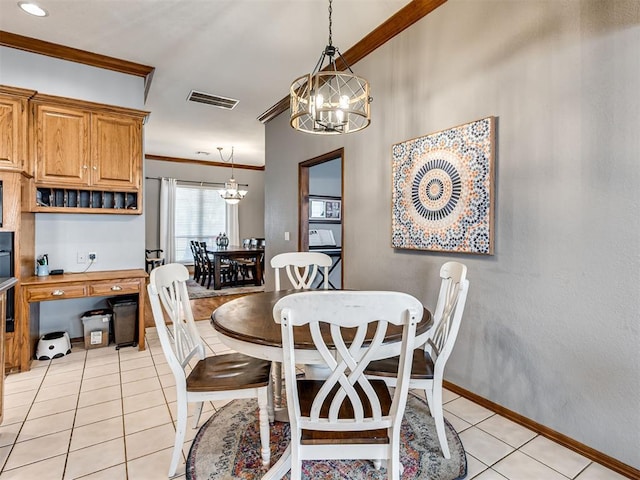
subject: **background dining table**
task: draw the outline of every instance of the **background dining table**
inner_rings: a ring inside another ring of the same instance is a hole
[[[207,247],[206,253],[213,258],[214,267],[213,286],[214,290],[218,290],[225,286],[231,285],[246,284],[252,283],[259,287],[262,283],[262,258],[264,254],[264,246],[254,246],[248,247],[234,246],[221,247],[215,246]],[[238,259],[247,259],[255,261],[255,274],[253,279],[245,281],[226,282],[222,280],[221,270],[223,258],[231,260]]]

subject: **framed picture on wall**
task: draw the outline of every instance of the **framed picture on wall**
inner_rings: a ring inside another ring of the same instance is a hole
[[[494,254],[494,178],[496,117],[488,117],[476,121],[395,144],[392,149],[392,168],[393,180],[392,203],[392,244],[393,248],[490,255]]]
[[[309,196],[309,221],[332,222],[341,223],[341,199],[337,197],[327,197]]]

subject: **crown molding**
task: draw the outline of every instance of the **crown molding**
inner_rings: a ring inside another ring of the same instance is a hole
[[[145,92],[144,98],[146,100],[153,76],[156,68],[128,61],[65,46],[0,30],[0,46],[18,49],[28,52],[38,54],[82,64],[114,71],[144,78]]]
[[[163,156],[150,154],[145,154],[145,160],[153,160],[180,163],[194,164],[202,166],[231,168],[231,163],[214,162],[210,161],[202,160],[188,159],[184,158]],[[233,168],[236,169],[263,171],[266,170],[264,166],[247,165],[239,164],[234,162]]]
[[[397,12],[391,17],[371,32],[342,55],[349,65],[353,65],[406,29],[447,1],[448,0],[413,0]],[[261,122],[265,124],[288,109],[290,100],[289,94],[256,118]]]

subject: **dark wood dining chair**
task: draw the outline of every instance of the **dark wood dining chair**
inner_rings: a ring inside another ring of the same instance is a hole
[[[257,398],[262,462],[264,466],[270,465],[269,421],[273,421],[273,410],[269,403],[272,385],[269,361],[257,359],[238,353],[233,353],[206,357],[204,344],[197,330],[191,308],[186,285],[189,273],[184,265],[174,263],[158,267],[151,272],[150,281],[147,287],[154,320],[162,349],[176,382],[177,407],[176,433],[173,452],[167,476],[174,477],[182,452],[188,416],[187,403],[195,403],[194,428],[196,428],[202,411],[203,402],[245,398]]]
[[[255,281],[256,277],[258,274],[257,263],[260,263],[261,278],[260,279],[261,283],[264,283],[264,252],[263,252],[254,259],[248,259],[240,258],[236,259],[236,264],[238,268],[237,274],[242,281],[250,279]],[[264,249],[265,245],[264,239],[248,238],[244,238],[242,244],[244,249],[256,248],[260,248]]]
[[[445,458],[450,458],[450,452],[445,431],[442,402],[442,385],[444,368],[454,346],[461,322],[469,286],[469,282],[466,278],[467,269],[465,265],[457,262],[446,262],[440,269],[441,285],[434,315],[434,325],[428,340],[422,348],[418,348],[413,352],[411,374],[409,380],[409,389],[424,389],[431,414],[434,419],[441,450]],[[390,387],[397,384],[396,374],[399,357],[371,362],[365,371],[367,377],[384,380]]]
[[[206,282],[207,288],[210,288],[213,279],[214,273],[214,265],[212,257],[207,252],[207,245],[205,241],[197,242],[198,246],[197,251],[200,257],[201,269],[201,285],[204,286]]]
[[[201,285],[207,284],[207,288],[210,288],[215,274],[214,261],[213,257],[207,250],[207,246],[206,242],[202,241],[200,242],[196,242],[198,245],[196,249],[200,257],[201,269]],[[236,283],[237,275],[237,267],[232,262],[226,261],[221,262],[220,270],[221,280],[228,284],[232,284]]]
[[[196,240],[190,240],[190,249],[192,253],[194,261],[194,267],[193,280],[199,283],[202,273],[201,261],[197,252]]]
[[[383,461],[386,465],[388,479],[399,480],[402,468],[400,461],[400,430],[408,393],[408,385],[416,328],[423,315],[423,305],[415,298],[405,293],[384,291],[309,291],[283,297],[273,306],[273,319],[282,326],[283,360],[291,437],[291,480],[300,480],[303,460],[357,459],[372,460],[377,467]],[[370,380],[363,373],[372,358],[384,357],[383,343],[389,325],[402,325],[402,340],[398,344],[401,360],[396,371],[398,381],[392,395],[384,380]],[[324,362],[319,367],[328,374],[321,379],[300,378],[297,374],[297,361],[294,345],[294,328],[309,326],[314,346]],[[374,331],[373,338],[366,334]]]
[[[155,268],[161,265],[164,265],[165,261],[162,249],[145,249],[145,268],[148,274]]]

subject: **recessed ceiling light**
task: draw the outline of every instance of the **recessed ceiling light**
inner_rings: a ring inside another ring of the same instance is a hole
[[[32,2],[21,1],[17,3],[21,9],[27,13],[35,16],[42,17],[48,16],[48,12],[37,4]]]

